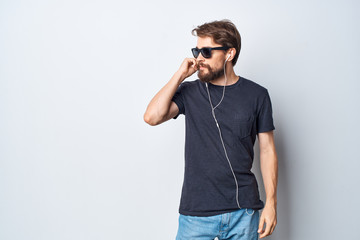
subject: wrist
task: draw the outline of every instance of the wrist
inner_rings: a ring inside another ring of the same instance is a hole
[[[180,84],[185,80],[186,76],[185,74],[180,71],[178,71],[173,75],[176,76],[176,81],[177,79],[178,84]]]
[[[266,201],[265,205],[272,206],[276,208],[277,204],[277,199],[275,198],[267,198]]]

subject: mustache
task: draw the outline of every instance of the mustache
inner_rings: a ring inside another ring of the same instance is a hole
[[[199,62],[197,65],[198,69],[200,67],[205,67],[209,69],[211,67],[207,64],[206,64]]]

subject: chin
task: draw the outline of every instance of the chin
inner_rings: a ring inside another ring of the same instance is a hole
[[[213,80],[213,78],[212,80],[208,74],[201,74],[199,71],[198,73],[198,78],[203,82],[209,82]]]

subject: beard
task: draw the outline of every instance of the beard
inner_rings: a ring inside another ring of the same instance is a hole
[[[209,82],[216,79],[221,77],[224,76],[224,68],[223,68],[216,70],[211,69],[211,67],[209,65],[205,64],[200,64],[200,66],[205,67],[207,68],[208,72],[206,73],[204,73],[204,70],[198,70],[198,75],[199,79],[203,82]]]

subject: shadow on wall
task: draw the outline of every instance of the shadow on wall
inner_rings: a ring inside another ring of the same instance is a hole
[[[274,135],[278,159],[278,174],[277,203],[277,225],[273,234],[265,238],[270,240],[272,239],[276,240],[281,239],[285,239],[290,240],[292,231],[290,222],[292,221],[291,216],[291,210],[292,208],[290,198],[290,179],[288,175],[288,163],[287,161],[290,157],[286,150],[286,144],[285,135],[282,134],[280,127],[276,127],[276,130],[274,130]],[[260,196],[265,204],[266,196],[262,177],[260,167],[259,151],[258,142],[256,142],[255,147],[256,156],[254,160],[253,171],[256,176],[259,186]],[[276,126],[282,126],[278,121]],[[260,214],[263,212],[261,210]]]

